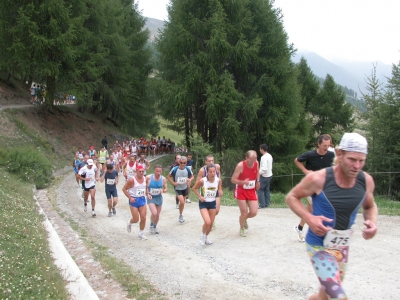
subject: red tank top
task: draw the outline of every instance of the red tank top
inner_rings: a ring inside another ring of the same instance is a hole
[[[254,182],[257,178],[258,168],[258,161],[254,162],[253,167],[251,168],[248,167],[245,160],[243,161],[242,162],[243,170],[241,174],[239,175],[238,179],[241,180],[249,179],[250,181],[254,180]],[[243,185],[238,185],[239,188],[243,188]]]

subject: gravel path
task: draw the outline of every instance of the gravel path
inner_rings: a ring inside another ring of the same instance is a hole
[[[214,244],[209,246],[199,246],[202,222],[197,203],[186,204],[184,212],[185,222],[180,225],[174,197],[170,194],[164,195],[164,203],[158,227],[160,231],[160,235],[149,235],[149,210],[146,228],[147,241],[138,240],[138,225],[133,225],[131,234],[126,231],[126,221],[130,216],[127,200],[121,189],[125,181],[122,177],[118,187],[120,202],[117,207],[117,215],[109,218],[103,184],[97,183],[97,193],[96,218],[90,217],[90,210],[84,213],[80,187],[76,184],[73,174],[66,176],[58,191],[58,204],[60,209],[82,226],[90,227],[90,235],[103,245],[109,247],[110,253],[122,259],[136,271],[140,272],[170,299],[306,299],[309,295],[318,290],[318,282],[305,251],[305,244],[298,242],[292,227],[298,222],[298,218],[288,209],[261,209],[255,218],[248,221],[249,227],[248,236],[244,238],[239,236],[238,216],[239,212],[238,207],[222,207],[216,220],[217,228],[211,232],[210,237]],[[351,299],[398,299],[400,292],[399,274],[400,266],[396,261],[400,254],[400,217],[380,216],[378,222],[378,235],[372,240],[366,241],[361,238],[362,218],[360,214],[355,225],[356,233],[352,243],[349,266],[345,283],[345,288]]]

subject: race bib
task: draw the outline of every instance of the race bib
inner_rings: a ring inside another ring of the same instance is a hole
[[[115,183],[115,179],[107,179],[106,183],[109,185],[114,185]]]
[[[343,230],[339,230],[331,229],[326,235],[323,242],[324,246],[324,247],[332,249],[338,249],[344,246],[348,246],[350,241],[350,239],[353,233],[353,229]]]
[[[160,195],[161,193],[161,189],[159,188],[150,188],[150,194],[156,196],[156,195]]]
[[[243,185],[243,189],[254,189],[255,187],[255,180],[251,180],[253,181],[250,181],[248,185],[243,184],[245,185]]]
[[[137,189],[136,192],[136,197],[141,197],[145,196],[145,189]]]
[[[216,196],[217,191],[215,190],[205,190],[205,193],[204,198],[209,198],[213,199],[217,197]]]
[[[132,170],[128,170],[128,174],[131,175],[135,174],[134,173],[134,171]]]
[[[179,184],[186,184],[187,182],[187,177],[178,177],[177,182]]]

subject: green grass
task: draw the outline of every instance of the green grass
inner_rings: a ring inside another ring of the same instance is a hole
[[[5,299],[69,299],[65,288],[65,284],[58,269],[53,263],[53,259],[50,253],[47,238],[47,233],[43,226],[43,216],[37,213],[37,208],[33,199],[32,192],[32,186],[25,183],[19,179],[0,168],[0,205],[1,205],[0,216],[0,298]]]
[[[170,124],[165,120],[161,118],[159,118],[160,126],[160,131],[158,135],[156,135],[161,137],[165,136],[165,138],[175,142],[176,146],[177,146],[181,145],[181,141],[184,139],[184,135],[168,129],[167,127],[165,126]]]

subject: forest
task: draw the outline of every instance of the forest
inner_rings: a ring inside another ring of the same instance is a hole
[[[337,84],[332,76],[328,75],[321,82],[312,72],[304,57],[297,65],[290,60],[296,51],[295,45],[289,44],[280,9],[274,7],[272,1],[260,0],[224,1],[220,0],[194,1],[172,0],[168,9],[169,17],[155,41],[154,48],[149,41],[149,32],[145,27],[145,19],[138,10],[136,2],[129,0],[23,0],[19,1],[3,0],[0,4],[0,73],[8,84],[15,80],[25,83],[28,91],[33,82],[42,84],[47,91],[43,108],[51,112],[56,95],[66,93],[75,95],[78,108],[82,112],[107,114],[107,118],[130,135],[156,135],[160,127],[160,118],[169,122],[171,128],[183,134],[184,142],[189,149],[205,143],[218,157],[227,175],[246,150],[253,149],[258,150],[260,144],[267,143],[274,158],[274,178],[271,189],[287,191],[290,183],[278,176],[292,173],[295,168],[293,161],[300,153],[316,146],[316,136],[328,132],[337,144],[344,132],[357,130],[367,137],[370,146],[366,169],[374,175],[379,193],[400,200],[398,174],[400,146],[396,137],[399,128],[400,65],[393,65],[392,77],[385,83],[379,82],[374,75],[368,78],[368,92],[359,96],[357,92]],[[362,111],[346,101],[346,95],[361,98],[365,105]]]

